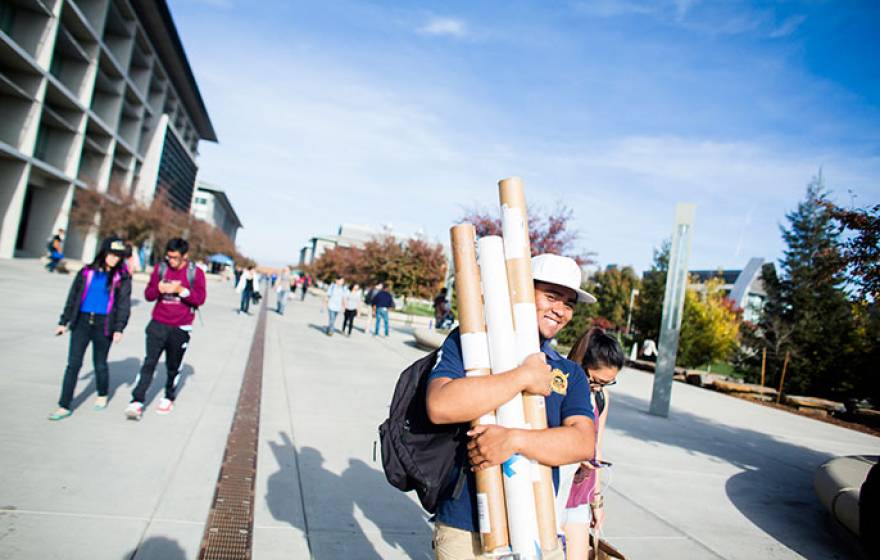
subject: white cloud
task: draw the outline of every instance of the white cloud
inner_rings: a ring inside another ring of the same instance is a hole
[[[800,15],[792,16],[786,19],[778,26],[769,33],[769,37],[774,38],[780,38],[788,36],[799,28],[802,23],[806,20],[806,16]]]
[[[238,238],[245,252],[265,262],[294,261],[309,236],[334,232],[340,223],[394,224],[399,231],[425,230],[431,239],[446,242],[448,228],[467,205],[497,205],[495,182],[504,176],[523,175],[530,203],[550,208],[560,201],[575,211],[575,225],[583,232],[582,249],[597,251],[601,263],[633,264],[638,271],[649,266],[652,249],[671,233],[674,203],[689,200],[698,204],[692,264],[696,268],[740,268],[749,256],[778,257],[782,247],[777,225],[802,197],[807,180],[823,165],[830,186],[841,196],[848,187],[872,200],[879,200],[880,158],[847,158],[831,152],[798,152],[758,139],[731,141],[669,135],[632,135],[583,137],[552,145],[539,136],[505,134],[510,120],[528,121],[529,115],[499,114],[500,107],[469,94],[468,86],[447,82],[442,89],[415,81],[391,82],[385,74],[308,46],[284,45],[234,37],[220,45],[205,37],[212,48],[193,48],[193,61],[222,144],[202,143],[201,174],[228,191],[245,227]]]
[[[419,28],[419,32],[424,34],[438,36],[449,36],[457,38],[461,38],[467,35],[467,29],[466,24],[462,20],[446,17],[433,17],[423,26]]]

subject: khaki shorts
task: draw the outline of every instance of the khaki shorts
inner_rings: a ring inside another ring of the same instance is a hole
[[[436,560],[494,560],[494,557],[483,554],[479,534],[452,527],[439,522],[435,522],[433,541]],[[543,560],[564,560],[561,542],[555,551],[544,553]]]

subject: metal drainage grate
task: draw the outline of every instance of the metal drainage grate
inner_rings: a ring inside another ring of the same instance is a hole
[[[200,560],[251,560],[252,554],[254,489],[257,463],[260,408],[266,318],[266,304],[265,299],[261,307],[230,432],[228,437],[215,491],[199,554]]]

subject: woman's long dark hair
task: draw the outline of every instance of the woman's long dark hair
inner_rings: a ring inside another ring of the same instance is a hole
[[[567,358],[580,365],[585,369],[594,369],[600,367],[612,367],[620,370],[624,364],[625,358],[619,342],[600,328],[594,327],[589,329],[577,340]]]
[[[127,270],[126,265],[126,260],[125,255],[120,255],[117,264],[111,269],[107,271],[106,262],[106,256],[113,251],[108,248],[103,248],[97,253],[95,259],[87,267],[96,271],[103,271],[108,274],[107,287],[108,292],[112,286],[112,279],[117,272],[123,272]]]

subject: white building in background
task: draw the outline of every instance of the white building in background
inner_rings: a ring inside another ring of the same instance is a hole
[[[58,228],[68,229],[64,250],[70,258],[91,259],[97,241],[93,234],[82,238],[67,223],[78,189],[91,188],[104,192],[110,189],[149,201],[161,190],[175,208],[188,213],[193,196],[199,140],[218,140],[165,0],[0,0],[0,258],[43,255],[47,238]]]
[[[707,282],[712,279],[720,278],[723,283],[720,288],[735,305],[743,310],[743,319],[752,322],[758,321],[766,298],[766,292],[762,281],[761,272],[764,259],[756,257],[750,259],[744,269],[727,271],[715,270],[690,271],[689,276],[696,282],[688,286],[692,289],[704,290]]]
[[[214,186],[200,181],[195,190],[191,211],[193,216],[208,223],[224,232],[234,243],[238,229],[243,227],[229,199],[224,191]]]

